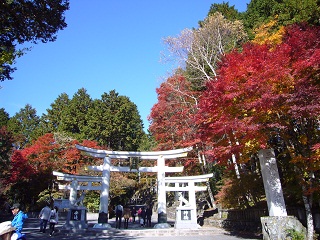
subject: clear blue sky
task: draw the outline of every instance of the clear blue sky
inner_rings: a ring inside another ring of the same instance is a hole
[[[114,89],[121,95],[129,97],[132,102],[136,104],[146,129],[149,125],[147,118],[153,105],[157,102],[156,89],[172,69],[172,65],[165,65],[159,62],[161,53],[165,48],[162,39],[168,36],[177,36],[183,29],[198,27],[198,20],[204,20],[212,3],[220,3],[224,1],[213,0],[89,0],[70,0],[70,9],[66,13],[67,28],[58,32],[58,37],[55,42],[34,44],[33,49],[17,60],[16,65],[17,69],[13,76],[15,80],[0,82],[0,108],[3,108],[12,116],[28,103],[37,110],[37,115],[41,116],[61,93],[67,93],[70,99],[80,88],[85,88],[92,99],[100,99],[102,94]],[[245,11],[250,0],[233,0],[228,2],[240,11]]]

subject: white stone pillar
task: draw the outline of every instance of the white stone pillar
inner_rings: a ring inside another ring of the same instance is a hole
[[[110,168],[111,160],[109,156],[104,157],[104,161],[102,173],[101,191],[100,198],[100,207],[99,212],[102,213],[100,212],[108,213],[108,203],[109,197],[110,179]]]
[[[77,200],[77,193],[78,183],[77,179],[75,179],[71,182],[70,187],[70,192],[69,199],[71,206],[74,206]]]
[[[166,199],[165,180],[165,159],[162,157],[164,156],[159,156],[157,160],[158,171],[157,175],[158,187],[158,221],[159,223],[163,223],[167,221],[166,218]]]
[[[182,196],[182,192],[176,191],[174,192],[175,196],[175,201],[179,201],[179,198],[181,194]],[[175,187],[178,188],[179,187],[179,183],[175,183]]]
[[[196,202],[195,187],[194,181],[190,181],[188,182],[189,192],[189,198],[188,200],[190,205],[192,206],[196,206]]]
[[[275,155],[274,151],[271,149],[267,149],[263,150],[260,150],[258,154],[261,168],[262,175],[266,196],[269,213],[269,216],[287,216],[287,213],[283,195],[282,188],[278,171]]]
[[[194,181],[190,181],[188,182],[189,190],[189,203],[192,208],[191,211],[191,220],[196,226],[197,224],[197,219],[196,198],[195,189],[195,185]]]

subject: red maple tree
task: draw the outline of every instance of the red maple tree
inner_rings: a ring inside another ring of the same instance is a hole
[[[266,45],[257,45],[247,44],[241,52],[234,51],[226,56],[220,68],[218,80],[209,82],[199,104],[200,110],[197,115],[200,125],[200,134],[203,141],[210,141],[214,140],[215,148],[208,152],[223,160],[232,153],[241,153],[242,159],[248,159],[248,155],[259,149],[268,147],[268,140],[273,136],[279,135],[291,145],[288,133],[296,125],[306,120],[313,122],[317,120],[320,111],[319,96],[319,61],[320,57],[319,42],[319,27],[300,26],[295,25],[287,29],[287,33],[283,43],[273,49]],[[317,139],[313,139],[315,135],[306,134],[300,137],[308,138],[309,149],[317,143]]]
[[[319,149],[320,83],[319,85],[320,67],[320,26],[309,26],[301,24],[288,27],[282,43],[275,47],[260,45],[246,44],[241,52],[235,51],[226,56],[220,67],[218,80],[209,82],[199,104],[200,110],[197,115],[200,127],[199,133],[203,142],[212,142],[215,146],[206,153],[212,155],[223,164],[228,164],[232,155],[237,156],[237,164],[246,163],[262,148],[268,148],[273,147],[275,142],[281,143],[281,154],[290,160],[289,164],[294,165],[292,177],[301,187],[302,199],[306,209],[308,226],[308,235],[312,236],[313,224],[310,204],[320,188],[319,184],[320,158]]]
[[[185,79],[185,77],[177,74],[169,78],[164,82],[162,83],[160,87],[156,89],[158,96],[158,101],[152,108],[149,118],[151,122],[149,130],[155,138],[158,144],[158,148],[162,150],[166,150],[194,145],[198,141],[195,137],[196,135],[195,123],[192,118],[197,110],[197,100],[199,92],[190,90],[191,83]]]

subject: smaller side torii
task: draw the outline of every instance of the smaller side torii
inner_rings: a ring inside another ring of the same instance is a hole
[[[209,181],[209,178],[213,177],[213,173],[210,174],[201,175],[193,176],[171,177],[166,177],[165,180],[166,187],[165,188],[166,191],[188,192],[188,200],[184,198],[181,193],[179,198],[180,204],[176,211],[176,219],[175,228],[181,228],[196,229],[200,227],[197,223],[196,199],[195,193],[198,191],[206,191],[208,186],[199,186],[195,184]],[[174,184],[174,186],[170,185]]]

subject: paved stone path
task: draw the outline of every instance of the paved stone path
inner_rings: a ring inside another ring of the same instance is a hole
[[[220,228],[208,227],[203,227],[197,230],[185,229],[177,229],[173,228],[165,229],[158,229],[142,227],[137,223],[129,223],[129,229],[115,229],[115,219],[109,219],[109,224],[113,227],[107,230],[91,228],[98,221],[88,220],[89,228],[86,230],[74,232],[67,232],[62,230],[63,221],[56,226],[57,231],[50,238],[48,228],[46,233],[39,232],[39,219],[35,218],[30,218],[26,221],[23,232],[27,235],[27,240],[38,239],[66,240],[85,239],[117,239],[122,240],[126,239],[131,240],[168,240],[168,237],[172,237],[176,240],[193,240],[191,239],[204,240],[212,239],[219,240],[254,239],[259,239],[257,238],[247,238],[233,235],[226,231]],[[156,222],[154,220],[152,227]]]

